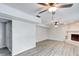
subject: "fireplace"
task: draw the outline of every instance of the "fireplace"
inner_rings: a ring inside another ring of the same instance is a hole
[[[68,31],[67,34],[67,39],[65,40],[67,43],[75,45],[79,47],[79,31]]]
[[[76,41],[78,41],[79,43],[79,34],[71,34],[71,40]]]

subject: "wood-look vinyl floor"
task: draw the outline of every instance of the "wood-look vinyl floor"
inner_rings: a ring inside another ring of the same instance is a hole
[[[79,47],[69,44],[63,41],[47,40],[43,41],[42,41],[36,44],[38,45],[36,47],[26,51],[15,56],[79,56]]]

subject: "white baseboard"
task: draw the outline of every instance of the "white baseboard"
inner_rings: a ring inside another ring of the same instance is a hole
[[[7,47],[4,45],[0,45],[0,49],[1,48]]]
[[[47,38],[50,40],[62,41],[65,41],[65,39],[59,39],[51,38]]]
[[[23,52],[33,48],[37,46],[36,45],[31,47],[30,47],[27,49],[22,50],[17,53],[12,53],[12,56],[15,56]]]
[[[37,41],[37,43],[43,41],[48,39],[43,39],[45,40],[41,40]]]

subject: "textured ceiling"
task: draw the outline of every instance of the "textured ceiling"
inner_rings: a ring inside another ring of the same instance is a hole
[[[56,19],[57,20],[61,19],[65,22],[63,23],[66,23],[74,21],[79,20],[79,4],[77,3],[76,3],[70,8],[62,8],[57,10],[55,15],[54,16],[54,21]],[[8,3],[4,5],[6,5],[11,6],[9,7],[15,8],[26,13],[30,14],[35,16],[37,13],[38,12],[41,10],[38,8],[42,7],[34,3]],[[47,11],[47,12],[41,14],[41,17],[42,21],[44,24],[48,24],[52,19],[52,14],[51,13]]]

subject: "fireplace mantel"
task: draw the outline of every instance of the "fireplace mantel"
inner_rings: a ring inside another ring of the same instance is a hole
[[[66,31],[69,32],[79,32],[79,31]]]

